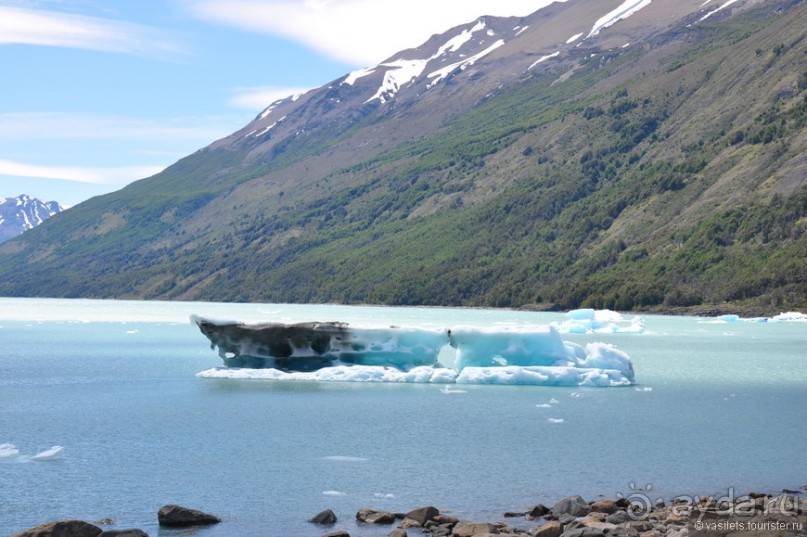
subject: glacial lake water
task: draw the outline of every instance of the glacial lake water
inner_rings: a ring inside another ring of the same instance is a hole
[[[223,364],[188,317],[193,314],[250,321],[339,321],[438,327],[456,325],[488,326],[511,323],[545,324],[564,321],[564,314],[499,310],[29,299],[0,299],[0,444],[11,444],[18,453],[0,457],[0,535],[9,535],[53,519],[113,520],[105,529],[140,528],[155,537],[189,534],[157,527],[156,511],[164,504],[175,503],[217,514],[224,522],[189,533],[198,537],[299,535],[315,537],[340,528],[354,535],[386,535],[391,528],[358,526],[353,518],[360,506],[401,512],[428,505],[468,520],[503,520],[502,514],[579,493],[589,500],[640,494],[651,499],[690,494],[737,494],[807,486],[804,462],[807,427],[807,322],[727,322],[691,317],[644,316],[645,333],[565,334],[564,339],[582,344],[597,341],[613,344],[633,357],[637,385],[618,388],[465,385],[447,392],[441,384],[245,380],[200,378],[196,374]],[[332,529],[311,525],[307,520],[328,507],[340,518]],[[36,461],[29,458],[56,445],[65,448],[57,459]],[[531,527],[530,521],[508,520],[513,526]]]

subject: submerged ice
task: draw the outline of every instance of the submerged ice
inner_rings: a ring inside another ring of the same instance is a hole
[[[492,328],[462,326],[439,330],[396,326],[376,327],[357,327],[337,322],[315,322],[292,324],[275,323],[247,324],[231,321],[217,321],[194,316],[190,319],[211,342],[211,347],[216,348],[226,367],[205,371],[198,376],[213,378],[402,382],[453,384],[510,384],[584,386],[622,386],[634,383],[634,373],[631,358],[619,349],[604,343],[590,343],[585,346],[563,340],[555,326],[503,326]]]

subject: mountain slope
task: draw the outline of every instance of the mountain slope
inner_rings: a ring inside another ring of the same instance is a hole
[[[39,225],[50,217],[64,210],[56,201],[46,202],[24,195],[14,198],[0,198],[0,242],[3,242]]]
[[[0,294],[267,301],[568,307],[671,308],[726,303],[760,312],[807,306],[807,188],[807,149],[804,2],[669,2],[573,0],[549,6],[524,19],[484,18],[431,38],[427,43],[305,94],[276,102],[243,129],[182,160],[159,175],[79,205],[58,219],[0,247]]]

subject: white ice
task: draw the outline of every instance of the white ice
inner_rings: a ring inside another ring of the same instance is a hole
[[[8,443],[0,444],[0,459],[5,459],[19,456],[19,449],[17,449],[15,445]]]
[[[572,333],[623,333],[640,334],[645,332],[645,325],[641,317],[635,316],[628,320],[618,313],[610,310],[596,310],[588,308],[572,310],[566,313],[567,321],[552,323],[552,326],[560,332],[565,334]]]
[[[41,452],[31,457],[30,460],[35,461],[53,460],[54,459],[59,458],[64,450],[63,446],[54,446],[49,449]]]
[[[703,319],[699,321],[703,323],[720,324],[746,322],[756,323],[775,322],[807,322],[807,314],[796,312],[784,312],[772,317],[751,317],[747,318],[734,314],[726,314],[715,317]]]
[[[624,352],[609,344],[597,342],[588,343],[585,347],[562,339],[558,329],[551,325],[498,325],[493,327],[457,326],[446,329],[409,328],[396,326],[378,327],[347,327],[331,340],[327,355],[330,365],[311,371],[298,371],[309,367],[293,367],[281,372],[268,356],[263,367],[241,367],[243,362],[230,362],[226,351],[222,356],[226,364],[240,367],[216,368],[199,373],[198,377],[209,378],[283,380],[420,383],[450,384],[513,384],[567,386],[622,386],[633,384],[634,374],[631,358]],[[237,345],[241,356],[261,356],[260,345],[247,333],[238,340],[230,340],[228,344]],[[316,359],[319,355],[307,345],[294,345],[292,357],[298,358],[303,366],[307,358]],[[597,311],[576,310],[570,313],[573,322],[597,320]],[[608,324],[617,321],[620,315],[606,310],[599,314]],[[457,393],[450,386],[444,389],[445,393]]]

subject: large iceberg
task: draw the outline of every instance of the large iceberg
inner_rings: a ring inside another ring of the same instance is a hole
[[[584,347],[562,339],[558,330],[552,326],[503,326],[492,328],[461,326],[448,329],[435,329],[392,326],[374,327],[358,327],[339,322],[311,322],[294,324],[272,323],[246,324],[234,321],[218,321],[192,315],[191,320],[211,342],[211,347],[216,348],[226,367],[204,371],[200,376],[210,378],[408,382],[478,384],[517,384],[583,386],[625,386],[634,382],[633,362],[626,353],[604,343],[589,343]]]

